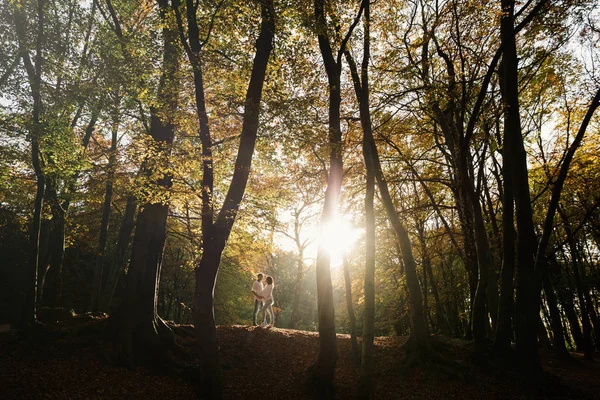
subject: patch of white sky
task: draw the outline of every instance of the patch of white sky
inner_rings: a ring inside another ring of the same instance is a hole
[[[344,253],[348,253],[357,243],[363,235],[363,230],[354,225],[352,221],[354,216],[341,213],[337,213],[333,219],[325,225],[321,224],[321,217],[323,201],[308,201],[309,205],[303,202],[300,185],[297,181],[295,184],[289,186],[296,194],[296,199],[284,207],[277,210],[277,218],[280,228],[274,234],[273,239],[276,245],[282,250],[292,252],[297,254],[299,250],[295,238],[294,226],[296,221],[295,213],[302,208],[298,216],[298,238],[300,243],[306,243],[303,253],[305,265],[309,265],[315,262],[317,255],[320,246],[331,255],[331,269],[337,269],[342,266]],[[284,155],[281,146],[277,146],[274,156],[283,159]],[[306,159],[300,156],[293,162],[300,165],[308,163]]]
[[[341,267],[343,262],[343,255],[348,253],[357,243],[363,235],[363,230],[353,225],[349,216],[343,214],[339,214],[330,222],[324,225],[320,223],[320,212],[322,208],[322,203],[318,203],[310,206],[306,213],[311,213],[315,216],[300,228],[299,234],[300,242],[306,242],[307,245],[303,253],[305,264],[310,264],[316,260],[318,250],[320,245],[331,257],[331,268],[334,269]],[[284,227],[284,232],[276,232],[274,238],[276,244],[283,250],[298,253],[298,248],[294,239],[294,234],[293,230],[294,220],[293,213],[289,210],[280,210],[277,217]]]

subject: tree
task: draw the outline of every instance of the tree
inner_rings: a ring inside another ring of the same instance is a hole
[[[248,180],[258,130],[260,106],[265,76],[275,30],[273,1],[269,0],[260,1],[261,17],[260,33],[256,42],[256,50],[246,96],[239,148],[231,181],[228,191],[220,211],[215,213],[213,158],[213,141],[210,134],[208,117],[206,109],[202,59],[203,48],[209,40],[214,22],[214,18],[222,3],[214,11],[205,39],[201,41],[197,18],[197,8],[192,0],[187,0],[185,9],[187,21],[187,34],[184,29],[179,2],[174,3],[181,40],[193,69],[196,107],[203,158],[202,195],[202,255],[199,263],[195,270],[196,287],[194,301],[194,324],[202,361],[201,380],[203,390],[209,398],[220,398],[222,394],[222,376],[218,353],[218,340],[214,318],[213,303],[214,289],[222,254],[232,229]]]
[[[360,377],[359,384],[359,398],[372,398],[374,394],[373,376],[374,370],[374,331],[375,309],[375,224],[374,203],[375,181],[375,164],[370,139],[372,139],[372,128],[369,103],[369,89],[368,70],[370,54],[370,1],[364,0],[361,6],[364,10],[363,31],[363,55],[360,78],[358,74],[356,65],[349,51],[345,49],[345,55],[351,70],[356,96],[360,110],[360,116],[363,133],[363,155],[367,173],[366,180],[365,208],[366,228],[366,244],[364,289],[365,303]]]
[[[325,4],[323,0],[314,0],[314,12],[319,46],[328,81],[329,108],[328,113],[329,169],[321,222],[322,227],[332,224],[338,209],[338,204],[343,175],[343,166],[341,142],[342,133],[340,119],[342,58],[349,38],[360,19],[363,9],[362,3],[357,16],[352,23],[334,55],[325,13]],[[334,372],[337,361],[337,349],[330,265],[330,251],[324,247],[324,243],[320,240],[317,256],[316,267],[319,343],[319,352],[316,359],[310,367],[310,382],[323,396],[330,397],[334,394],[333,380]]]
[[[89,308],[93,311],[99,311],[102,290],[103,272],[103,266],[105,258],[106,245],[108,232],[114,181],[116,167],[118,132],[120,119],[119,112],[121,99],[117,90],[116,97],[116,103],[113,110],[113,118],[111,132],[111,143],[107,168],[107,177],[101,224],[100,228],[94,275],[94,280],[92,286],[91,304]]]
[[[40,246],[40,233],[46,183],[46,179],[40,152],[40,142],[44,136],[43,117],[43,108],[41,92],[41,80],[43,64],[42,46],[43,42],[45,22],[45,0],[38,0],[36,9],[37,15],[37,24],[35,44],[36,51],[33,63],[29,54],[28,45],[26,37],[27,23],[24,13],[25,4],[21,2],[16,3],[14,13],[15,23],[21,56],[25,67],[33,100],[32,118],[29,127],[31,146],[31,157],[36,179],[37,190],[34,203],[33,218],[30,233],[30,261],[28,267],[28,276],[26,288],[26,300],[21,322],[25,326],[30,325],[36,321],[37,280],[38,276]]]
[[[169,202],[156,195],[171,186],[171,174],[165,169],[175,135],[176,125],[174,120],[178,106],[179,88],[178,77],[180,52],[177,43],[177,30],[168,17],[170,8],[167,0],[158,0],[159,11],[162,23],[162,46],[163,51],[162,68],[157,94],[158,102],[151,107],[150,138],[149,145],[153,146],[145,163],[142,173],[144,178],[148,197],[143,205],[137,219],[130,262],[127,275],[125,296],[119,308],[113,316],[113,323],[116,331],[115,342],[117,353],[121,362],[129,366],[133,366],[134,358],[149,361],[154,357],[155,362],[164,358],[164,344],[173,345],[173,333],[157,315],[157,306],[161,264],[166,235],[166,226],[169,207]],[[117,21],[116,14],[109,3],[113,17]]]

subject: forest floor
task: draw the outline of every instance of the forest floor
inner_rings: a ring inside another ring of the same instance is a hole
[[[99,347],[99,334],[90,334],[90,327],[101,325],[102,319],[76,319],[71,322],[48,325],[45,336],[34,341],[22,341],[14,330],[0,332],[0,399],[195,399],[194,385],[185,379],[142,367],[132,370],[110,365],[106,360],[106,351]],[[318,349],[318,336],[315,332],[242,326],[218,326],[225,383],[224,399],[308,399],[303,386],[305,372],[316,356]],[[402,370],[404,351],[400,348],[406,337],[378,337],[375,341],[376,370],[375,375],[376,399],[525,399],[512,378],[497,372],[469,367],[466,361],[471,348],[468,342],[457,339],[437,338],[449,345],[450,353],[457,363],[456,376],[451,377],[440,369],[417,367]],[[600,362],[583,361],[580,354],[572,354],[575,361],[565,362],[553,356],[552,352],[542,350],[542,361],[548,376],[545,394],[536,398],[559,399],[600,399]],[[335,378],[337,399],[355,399],[358,375],[352,355],[349,335],[338,335],[339,360]],[[181,345],[193,352],[194,340],[189,327],[180,326],[177,330]]]

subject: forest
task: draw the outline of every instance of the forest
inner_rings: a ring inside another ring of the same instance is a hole
[[[0,389],[0,397],[14,399],[232,398],[405,399],[600,398],[600,387],[600,281],[600,1],[587,0],[1,0],[0,5]],[[270,278],[272,295],[253,294],[258,273]]]

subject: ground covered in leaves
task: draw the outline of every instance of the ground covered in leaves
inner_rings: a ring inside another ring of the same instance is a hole
[[[15,331],[0,331],[0,399],[194,399],[196,387],[184,372],[179,374],[140,366],[132,370],[112,365],[107,356],[106,344],[100,344],[99,326],[104,322],[102,318],[87,317],[66,323],[46,325],[43,334],[30,341],[21,340]],[[316,355],[318,348],[317,333],[274,328],[270,329],[241,326],[223,326],[218,328],[221,342],[221,357],[226,385],[224,399],[310,399],[303,384],[306,370]],[[376,339],[376,399],[512,399],[527,398],[518,388],[514,378],[494,370],[471,367],[466,360],[471,347],[466,341],[439,338],[451,349],[450,353],[457,363],[456,374],[449,374],[432,366],[425,368],[419,367],[403,370],[402,363],[404,353],[401,347],[406,338],[382,337]],[[540,398],[557,399],[600,399],[600,363],[581,360],[580,355],[574,354],[574,361],[565,362],[553,356],[552,352],[542,352],[544,367],[548,374],[546,389]],[[352,357],[349,335],[338,335],[339,357],[335,380],[338,399],[354,399],[359,376]],[[194,340],[189,327],[175,327],[181,345],[193,353]]]

